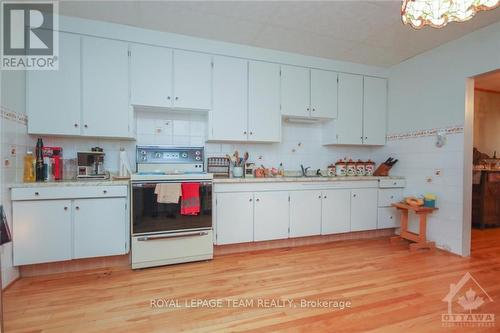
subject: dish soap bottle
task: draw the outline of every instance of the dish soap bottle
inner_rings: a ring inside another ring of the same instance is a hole
[[[28,151],[26,155],[24,157],[24,164],[23,181],[26,182],[35,182],[35,158],[32,151]]]

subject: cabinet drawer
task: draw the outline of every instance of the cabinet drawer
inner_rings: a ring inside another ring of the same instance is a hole
[[[57,186],[53,187],[40,187],[18,188],[13,188],[11,194],[12,201],[27,200],[37,200],[60,199],[85,198],[116,197],[126,197],[128,193],[128,189],[127,186],[70,186],[66,187],[62,186]]]
[[[402,200],[403,198],[403,190],[401,189],[379,189],[378,192],[378,206],[381,207],[387,207],[391,206],[391,204]]]
[[[406,183],[405,179],[380,179],[379,183],[379,187],[382,188],[402,188],[406,186]]]
[[[394,208],[390,207],[385,207],[381,208],[378,208],[378,212],[377,229],[381,229],[399,227],[400,214],[398,210]]]

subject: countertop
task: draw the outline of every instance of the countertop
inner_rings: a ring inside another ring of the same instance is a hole
[[[389,177],[366,176],[349,176],[339,177],[334,176],[330,177],[278,177],[256,178],[214,178],[212,182],[216,184],[219,183],[221,184],[226,183],[262,183],[269,182],[267,183],[276,182],[326,182],[349,181],[371,181],[375,180],[378,181],[382,179],[391,180],[395,180],[404,179],[404,177],[388,176]]]
[[[42,182],[22,183],[18,183],[10,184],[8,188],[28,188],[33,187],[31,188],[44,187],[58,187],[81,186],[124,186],[129,186],[129,180],[84,180],[78,181],[64,181]]]

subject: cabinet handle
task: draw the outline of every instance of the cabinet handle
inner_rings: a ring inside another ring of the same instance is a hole
[[[253,135],[253,132],[251,130],[250,135]]]
[[[86,124],[83,126],[86,128],[88,128],[88,125]]]
[[[355,194],[353,194],[354,199],[357,195]]]
[[[367,140],[367,137],[363,138],[366,140]]]
[[[320,199],[323,197],[320,195],[317,197]]]
[[[36,197],[37,196],[39,195],[39,192],[36,192],[34,193]]]
[[[389,197],[392,199],[394,199],[394,196],[392,195]]]
[[[249,202],[252,202],[252,198],[251,199],[250,197]]]
[[[322,197],[325,199],[328,197],[326,196]]]
[[[167,96],[167,100],[170,100],[172,98],[169,96]]]
[[[78,210],[81,208],[78,206],[76,206],[75,209]]]
[[[179,100],[179,97],[177,96],[176,95],[175,100]]]
[[[260,202],[260,199],[258,198],[255,200],[258,202]]]
[[[75,122],[74,127],[77,128],[78,126],[77,122],[76,124]]]
[[[313,108],[312,111],[315,111],[315,108]]]
[[[246,135],[247,133],[247,131],[244,131],[243,134]]]
[[[106,194],[107,192],[107,190],[103,190],[103,193]]]
[[[390,216],[390,219],[393,219],[393,216]]]
[[[65,206],[64,209],[66,212],[68,209],[68,207]]]
[[[305,109],[308,111],[310,111],[310,108],[308,107]]]

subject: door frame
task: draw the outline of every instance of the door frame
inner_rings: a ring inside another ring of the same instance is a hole
[[[465,79],[465,108],[464,127],[463,131],[464,135],[464,147],[463,152],[464,158],[463,163],[463,209],[462,242],[462,256],[470,256],[471,248],[471,235],[472,195],[472,183],[473,161],[473,139],[474,117],[474,78],[470,77]]]

